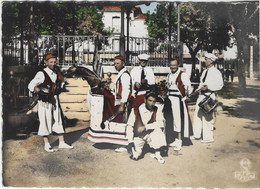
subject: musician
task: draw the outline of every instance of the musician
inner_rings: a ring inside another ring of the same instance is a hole
[[[125,66],[124,57],[120,55],[119,55],[115,57],[114,62],[114,66],[118,73],[116,77],[113,82],[113,88],[112,93],[106,89],[104,89],[104,98],[103,117],[103,121],[105,121],[110,117],[117,112],[122,112],[112,121],[114,122],[123,123],[123,114],[125,111],[126,106],[128,102],[131,97],[131,93],[132,87],[131,77],[129,73],[124,66]]]
[[[153,158],[157,159],[160,164],[165,162],[161,155],[160,151],[161,147],[166,146],[166,142],[165,135],[163,131],[165,127],[165,122],[163,114],[161,109],[155,106],[157,95],[151,92],[146,93],[144,102],[138,107],[133,109],[131,112],[127,123],[126,134],[129,143],[128,150],[131,155],[130,158],[134,160],[138,160],[142,153],[142,150],[145,143],[149,144],[149,146],[155,150],[155,153],[150,155]]]
[[[53,152],[53,149],[49,143],[48,136],[54,132],[58,134],[59,142],[59,148],[65,148],[70,149],[74,146],[69,145],[64,142],[64,131],[61,114],[62,114],[60,107],[58,95],[60,91],[56,90],[64,85],[63,80],[64,79],[60,72],[56,70],[56,58],[53,54],[49,54],[45,57],[45,61],[46,67],[41,71],[39,71],[31,81],[28,86],[29,91],[33,92],[39,95],[38,104],[38,115],[40,124],[39,126],[38,135],[42,136],[44,141],[45,147],[44,146],[45,151],[49,152]]]
[[[177,132],[177,137],[174,142],[173,142],[168,145],[174,147],[174,150],[178,151],[181,150],[182,146],[182,138],[184,137],[189,138],[192,134],[192,128],[191,121],[189,115],[188,108],[186,100],[187,96],[192,92],[191,83],[188,75],[179,69],[179,59],[175,57],[172,57],[169,63],[169,68],[170,66],[171,73],[169,73],[167,77],[168,89],[168,95],[171,102],[172,111],[173,115],[173,130],[176,134]]]
[[[214,67],[213,63],[217,58],[214,54],[210,53],[206,53],[208,54],[205,54],[205,59],[206,69],[202,73],[200,80],[200,83],[198,88],[195,92],[199,93],[199,96],[196,103],[196,106],[194,114],[193,128],[194,136],[190,138],[193,139],[200,139],[202,133],[202,143],[207,143],[214,142],[213,132],[214,126],[213,116],[213,112],[207,114],[201,110],[198,104],[208,95],[214,100],[216,99],[216,92],[222,89],[223,85],[223,80],[221,72],[216,68]]]
[[[139,66],[138,67],[134,67],[131,71],[130,74],[132,78],[133,87],[133,91],[132,96],[134,97],[133,101],[132,108],[135,108],[141,105],[144,101],[145,94],[149,87],[149,85],[151,85],[155,84],[154,72],[153,71],[150,67],[147,67],[147,64],[149,59],[149,55],[145,54],[141,54],[139,55],[138,56],[139,62]]]

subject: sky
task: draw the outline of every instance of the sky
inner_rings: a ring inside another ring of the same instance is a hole
[[[149,6],[144,5],[140,5],[140,9],[141,8],[143,13],[147,13],[147,11],[151,11],[149,12],[152,13],[155,11],[157,3],[156,2],[152,2]]]

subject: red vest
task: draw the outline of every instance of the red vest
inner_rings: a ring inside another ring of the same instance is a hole
[[[118,79],[116,83],[116,88],[118,88],[116,95],[116,99],[120,99],[122,98],[121,94],[122,96],[122,89],[121,76],[125,73],[126,73],[130,76],[129,72],[127,71],[125,71]],[[131,77],[130,78],[130,91],[128,97],[128,99],[131,99],[131,94],[132,96],[131,92],[132,88],[132,84]]]
[[[135,108],[134,111],[135,116],[134,131],[134,136],[138,136],[138,128],[142,126],[144,126],[144,124],[143,124],[139,110],[139,108]],[[155,122],[156,121],[156,117],[157,109],[158,109],[155,105],[153,112],[153,113],[150,120],[149,119],[148,124],[151,123]]]
[[[45,79],[44,82],[38,87],[46,88],[50,90],[50,91],[53,95],[55,94],[55,90],[57,85],[60,85],[61,82],[64,78],[60,72],[57,72],[57,78],[56,83],[53,83],[46,71],[42,70],[42,71],[44,74]]]
[[[185,90],[184,85],[181,79],[181,74],[184,72],[182,71],[181,70],[177,78],[176,79],[176,84],[183,98],[185,95]]]
[[[44,88],[49,89],[49,90],[53,95],[55,91],[55,83],[53,83],[49,76],[46,72],[47,71],[42,70],[43,74],[44,74],[44,78],[45,78],[43,83],[40,85],[39,86],[40,88]]]

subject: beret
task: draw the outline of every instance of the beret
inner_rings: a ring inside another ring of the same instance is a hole
[[[116,55],[114,59],[118,59],[122,61],[125,61],[124,57],[120,55],[117,56]]]
[[[143,60],[148,61],[148,60],[150,56],[146,54],[142,54],[138,55],[139,60]]]
[[[173,57],[169,59],[171,60],[169,61],[174,61],[175,59],[178,63],[179,62],[179,58],[177,57]]]
[[[207,58],[208,58],[212,60],[213,61],[215,61],[217,58],[214,54],[210,53],[208,53],[204,55],[206,59]]]
[[[45,58],[46,62],[47,61],[52,58],[56,58],[57,57],[52,54],[48,54]]]

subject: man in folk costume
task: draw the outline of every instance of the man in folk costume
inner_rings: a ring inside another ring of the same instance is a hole
[[[113,118],[113,122],[122,123],[123,123],[123,114],[124,114],[127,103],[131,97],[131,93],[132,87],[131,77],[128,71],[126,70],[124,61],[125,61],[123,56],[120,55],[115,57],[114,62],[114,66],[118,73],[116,77],[113,82],[113,88],[112,93],[106,89],[104,89],[104,97],[103,118],[103,122],[105,122],[109,118],[116,113],[120,113],[114,120]]]
[[[164,132],[163,133],[165,126],[165,122],[163,114],[161,109],[155,106],[157,95],[151,92],[146,93],[144,103],[137,108],[133,108],[128,119],[126,131],[127,135],[126,135],[129,143],[128,148],[129,153],[131,154],[130,159],[137,160],[141,156],[143,147],[146,142],[149,146],[155,150],[155,153],[150,155],[153,158],[157,159],[160,164],[165,162],[160,153],[161,147],[166,146],[166,140]]]
[[[153,70],[149,67],[147,67],[147,63],[149,59],[149,55],[145,54],[141,54],[139,55],[138,56],[139,62],[139,66],[138,67],[134,67],[131,71],[130,74],[132,78],[133,87],[133,91],[132,96],[134,97],[132,107],[133,108],[139,107],[144,101],[145,94],[148,89],[149,89],[149,85],[151,85],[155,84],[155,80]]]
[[[170,143],[169,146],[173,146],[175,151],[181,150],[182,146],[182,137],[189,138],[192,134],[192,129],[191,120],[190,120],[186,98],[192,91],[191,87],[191,83],[188,75],[179,69],[179,59],[174,57],[170,60],[169,66],[171,71],[171,72],[167,77],[168,89],[168,93],[171,104],[173,116],[173,131],[177,133],[178,135],[174,142]]]
[[[38,135],[42,136],[45,144],[45,148],[44,149],[48,152],[53,152],[53,150],[49,143],[48,139],[48,135],[54,132],[58,134],[59,142],[59,148],[66,148],[70,149],[74,147],[69,145],[64,142],[64,130],[62,120],[62,114],[59,102],[59,97],[58,99],[59,92],[57,89],[62,87],[64,84],[63,79],[64,79],[60,72],[56,70],[56,57],[52,54],[48,54],[45,58],[45,62],[47,67],[37,73],[31,81],[28,86],[29,91],[36,93],[39,96],[38,101],[38,115],[40,124],[39,126]]]
[[[210,97],[214,100],[216,100],[216,92],[222,89],[223,85],[223,78],[221,73],[218,69],[214,67],[213,63],[217,58],[214,54],[210,53],[206,53],[208,54],[205,54],[205,59],[206,69],[202,73],[200,80],[200,83],[198,88],[195,92],[199,93],[199,96],[196,103],[196,106],[194,114],[193,126],[193,130],[194,134],[191,138],[192,139],[200,139],[202,133],[202,141],[200,142],[205,143],[214,142],[213,132],[214,128],[213,112],[212,112],[208,114],[204,112],[200,109],[199,104],[206,96],[210,95]]]

